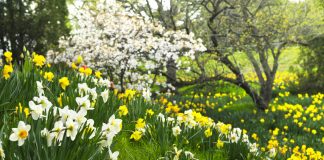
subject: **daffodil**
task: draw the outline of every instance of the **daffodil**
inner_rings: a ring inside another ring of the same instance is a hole
[[[128,109],[126,105],[121,105],[123,106],[120,106],[118,110],[119,110],[119,116],[126,116],[128,113]]]
[[[57,101],[60,107],[62,107],[63,106],[62,97],[64,94],[65,93],[61,93],[57,99]]]
[[[178,150],[176,146],[174,146],[175,154],[174,158],[172,159],[175,160],[179,160],[180,156],[182,152],[182,150]]]
[[[209,128],[205,130],[204,133],[207,138],[211,136],[212,136],[212,132],[210,128]]]
[[[6,80],[10,78],[10,74],[13,72],[13,68],[11,64],[9,65],[4,65],[3,71],[1,72],[3,72],[3,76]]]
[[[36,120],[37,120],[43,116],[43,109],[42,105],[37,105],[32,101],[30,101],[29,104],[29,106],[31,110],[31,114],[33,119]]]
[[[101,97],[103,98],[103,102],[106,103],[108,101],[109,95],[109,90],[105,89],[102,93],[101,91]]]
[[[137,120],[136,126],[135,124],[135,127],[137,130],[142,129],[145,127],[145,123],[144,119],[140,118]]]
[[[53,128],[51,133],[53,137],[54,137],[56,141],[62,141],[64,137],[65,132],[65,128],[63,122],[61,121],[56,121],[54,124],[54,128]]]
[[[33,61],[37,67],[41,67],[45,64],[46,60],[44,56],[42,55],[35,54],[33,58]]]
[[[66,122],[66,130],[67,128],[66,136],[71,138],[72,141],[74,141],[78,132],[78,128],[79,126],[77,122],[74,122],[70,117]]]
[[[102,130],[103,135],[108,135],[109,133],[113,133],[114,135],[119,133],[121,131],[122,127],[122,121],[121,119],[117,119],[116,120],[115,115],[112,115],[109,119],[107,124],[105,123],[103,123]]]
[[[176,137],[176,136],[180,135],[181,131],[182,131],[180,127],[178,126],[176,126],[172,128],[173,135]]]
[[[69,79],[67,77],[63,77],[59,79],[59,83],[63,90],[66,90],[66,87],[70,85]]]
[[[223,148],[224,144],[224,142],[219,139],[218,138],[216,145],[218,149]]]
[[[118,151],[112,152],[109,147],[109,156],[111,160],[117,160],[118,158],[119,152]]]
[[[18,146],[22,146],[27,138],[28,138],[29,133],[28,132],[30,131],[31,127],[30,125],[26,125],[23,121],[19,121],[18,126],[17,128],[12,128],[13,133],[9,136],[10,141],[18,141]]]
[[[97,78],[101,78],[102,73],[100,71],[96,71],[95,74],[95,75]]]
[[[90,95],[87,95],[83,97],[76,97],[76,101],[79,107],[81,107],[81,109],[83,109],[87,111],[88,110],[92,110],[95,108],[92,108],[90,103],[89,96]]]
[[[78,68],[75,63],[72,63],[71,65],[72,69],[77,69]]]
[[[97,129],[94,127],[94,120],[92,119],[88,119],[86,122],[86,127],[83,133],[82,137],[84,137],[85,132],[86,133],[91,134],[89,137],[89,139],[91,139],[95,136],[96,132]]]
[[[44,94],[44,89],[43,85],[41,81],[36,81],[37,91],[39,95],[39,96],[43,96]]]
[[[12,52],[8,51],[7,50],[4,54],[5,59],[8,64],[10,64],[11,63],[13,59],[12,56]]]
[[[44,74],[44,78],[50,82],[52,82],[54,77],[54,74],[51,72],[45,72]]]
[[[83,57],[79,55],[76,60],[76,64],[81,64],[83,61]]]
[[[0,159],[3,160],[5,159],[5,154],[3,149],[1,139],[0,142]]]
[[[155,112],[151,109],[147,109],[146,111],[146,115],[152,116],[154,113]]]
[[[138,131],[134,131],[130,138],[130,139],[134,139],[135,141],[139,141],[140,140],[142,136],[142,132]]]
[[[79,68],[79,72],[88,76],[92,74],[92,69],[85,66]]]

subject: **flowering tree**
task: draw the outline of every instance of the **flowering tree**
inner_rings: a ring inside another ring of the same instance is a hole
[[[182,31],[167,31],[158,23],[154,23],[130,11],[119,3],[114,1],[100,0],[95,7],[88,5],[83,5],[72,14],[76,17],[76,24],[74,29],[71,33],[71,37],[60,40],[60,47],[66,50],[62,53],[49,52],[48,56],[54,63],[65,62],[72,64],[80,54],[84,59],[83,63],[90,67],[108,71],[107,73],[112,81],[118,81],[123,92],[125,83],[128,87],[140,89],[157,85],[166,86],[166,81],[157,82],[158,76],[172,78],[166,69],[171,67],[181,69],[181,62],[180,58],[183,56],[194,59],[196,54],[205,50],[201,40],[196,40],[191,32],[189,35]]]
[[[263,110],[267,109],[272,98],[272,89],[283,50],[289,46],[300,45],[308,45],[305,40],[321,33],[320,21],[309,16],[311,6],[313,2],[294,3],[294,2],[287,0],[188,0],[128,0],[127,3],[132,6],[132,9],[155,20],[161,21],[164,26],[175,30],[184,28],[188,32],[197,32],[196,36],[202,38],[208,50],[202,54],[189,64],[193,67],[187,76],[192,78],[188,80],[170,82],[176,87],[212,81],[222,80],[235,85],[243,89],[252,99],[256,107]],[[257,77],[258,84],[249,80],[249,76],[243,69],[243,65],[250,65]],[[246,57],[246,61],[239,62],[238,58]]]

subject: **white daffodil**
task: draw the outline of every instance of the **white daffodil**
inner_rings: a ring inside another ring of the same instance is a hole
[[[50,134],[54,134],[53,135],[57,142],[58,141],[62,141],[64,136],[64,132],[65,132],[64,130],[65,128],[62,121],[56,121],[54,124],[54,128],[52,129],[52,133]]]
[[[184,153],[185,153],[186,158],[192,159],[196,159],[194,157],[194,154],[193,153],[189,151],[185,151]]]
[[[236,133],[239,138],[240,138],[242,131],[240,128],[233,128],[233,132]]]
[[[52,146],[52,143],[55,136],[56,135],[52,133],[52,135],[45,127],[42,131],[41,129],[41,136],[46,138],[47,140],[47,144],[49,147]]]
[[[82,135],[82,139],[83,138],[85,134],[89,134],[91,133],[91,135],[89,137],[89,139],[91,139],[95,136],[96,132],[96,128],[94,126],[94,120],[92,119],[88,119],[86,123],[86,129],[85,127],[84,131]]]
[[[194,128],[197,124],[197,122],[195,120],[191,119],[192,120],[187,121],[186,126],[187,124],[188,128]]]
[[[99,85],[102,86],[109,88],[110,88],[111,84],[111,82],[107,79],[101,79],[103,78],[99,79]]]
[[[112,153],[112,152],[109,147],[109,155],[111,160],[117,160],[118,158],[119,153],[120,152],[116,151]]]
[[[72,141],[74,141],[78,132],[78,128],[79,126],[77,122],[75,122],[70,118],[68,119],[67,119],[66,123],[66,127],[67,131],[66,136],[71,138]]]
[[[112,132],[106,135],[106,147],[110,148],[112,144],[113,140],[113,139],[115,136],[116,135]]]
[[[251,144],[248,144],[249,149],[251,153],[257,153],[258,149],[257,148],[257,144],[255,143]]]
[[[249,138],[247,134],[243,134],[242,137],[242,142],[247,143],[249,143]]]
[[[71,111],[68,106],[65,106],[63,109],[59,108],[59,114],[61,118],[61,120],[64,124],[66,121],[69,117],[73,116],[72,112],[71,114]]]
[[[175,154],[175,155],[173,159],[174,160],[179,160],[182,150],[178,150],[176,146],[174,146]]]
[[[101,96],[103,99],[103,100],[105,104],[108,100],[109,96],[109,90],[105,89],[101,94]]]
[[[10,141],[18,141],[18,146],[22,146],[24,143],[24,142],[28,137],[29,133],[28,133],[31,128],[31,126],[30,125],[26,125],[23,121],[19,121],[18,126],[18,128],[12,128],[13,133],[9,136]]]
[[[44,96],[39,96],[41,97],[34,97],[33,100],[42,106],[45,111],[45,108],[47,112],[51,106],[52,108],[52,104],[48,99],[48,98]]]
[[[149,101],[151,100],[151,97],[152,93],[151,93],[149,88],[144,88],[143,91],[143,95],[142,93],[143,98]]]
[[[89,88],[87,84],[88,83],[81,83],[83,84],[79,83],[78,86],[78,91],[80,96],[83,96],[88,93]]]
[[[96,100],[98,95],[96,91],[96,88],[93,88],[89,90],[89,92],[92,98],[90,99],[93,101],[95,101]]]
[[[76,97],[76,101],[79,107],[80,105],[81,109],[83,109],[87,111],[88,110],[92,110],[95,108],[91,108],[91,104],[89,98],[89,96],[87,95],[83,97]]]
[[[98,79],[94,77],[92,77],[91,81],[97,86],[98,86]]]
[[[273,148],[269,150],[269,155],[272,159],[273,158],[275,157],[277,153],[276,148]]]
[[[161,113],[160,112],[157,116],[157,119],[163,122],[165,122],[165,116]]]
[[[86,122],[87,120],[87,118],[85,117],[87,113],[85,110],[79,110],[78,114],[77,112],[76,115],[74,117],[75,120],[79,125],[80,126]]]
[[[115,115],[112,115],[109,119],[107,124],[103,123],[102,130],[103,134],[105,135],[110,133],[117,134],[121,131],[122,127],[122,120],[120,119],[115,119]]]
[[[29,105],[31,112],[32,118],[35,120],[37,120],[42,117],[43,113],[43,107],[40,105],[36,105],[32,100],[31,102],[30,100]]]
[[[233,143],[237,143],[239,141],[240,137],[240,136],[237,135],[237,133],[232,131],[229,136],[230,142]]]
[[[168,124],[175,122],[175,118],[169,117],[167,117],[167,120]]]
[[[180,135],[181,131],[182,131],[179,126],[176,126],[172,128],[173,134],[175,136],[176,136]]]
[[[0,159],[3,160],[5,159],[5,154],[2,146],[2,142],[0,140]]]
[[[42,84],[42,82],[38,81],[36,81],[37,87],[37,91],[39,95],[40,96],[44,95],[44,91],[43,88],[44,88]]]

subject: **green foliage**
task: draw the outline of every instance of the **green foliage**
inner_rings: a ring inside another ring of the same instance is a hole
[[[31,49],[39,53],[44,54],[50,49],[56,48],[58,44],[58,41],[61,36],[68,35],[70,29],[67,27],[68,19],[68,12],[67,7],[66,0],[45,1],[41,0],[2,0],[0,3],[0,48],[4,51],[11,50],[14,54],[14,58],[18,58],[23,51],[24,46]]]
[[[315,38],[309,41],[309,47],[307,48],[303,48],[302,53],[300,56],[300,65],[302,69],[299,74],[300,79],[301,83],[301,90],[306,91],[316,92],[324,90],[324,64],[324,35]]]

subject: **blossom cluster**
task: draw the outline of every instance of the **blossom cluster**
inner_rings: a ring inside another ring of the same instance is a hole
[[[109,74],[116,79],[123,78],[127,88],[135,88],[140,89],[149,86],[154,83],[154,79],[150,74],[155,74],[160,76],[162,72],[165,72],[166,68],[171,61],[175,62],[175,68],[180,68],[182,64],[180,58],[183,56],[195,59],[195,54],[206,50],[201,39],[195,39],[193,33],[188,34],[183,31],[170,31],[163,28],[161,24],[145,19],[139,15],[130,11],[119,3],[114,1],[100,0],[97,4],[97,10],[93,10],[90,6],[84,5],[76,10],[72,16],[76,18],[75,26],[71,33],[71,36],[60,41],[60,47],[64,49],[63,53],[59,53],[52,51],[48,52],[47,56],[49,61],[56,63],[67,63],[72,66],[81,63],[91,68],[95,68],[106,71],[108,69]],[[166,85],[165,82],[158,82],[157,85]],[[81,61],[80,56],[83,57]]]

